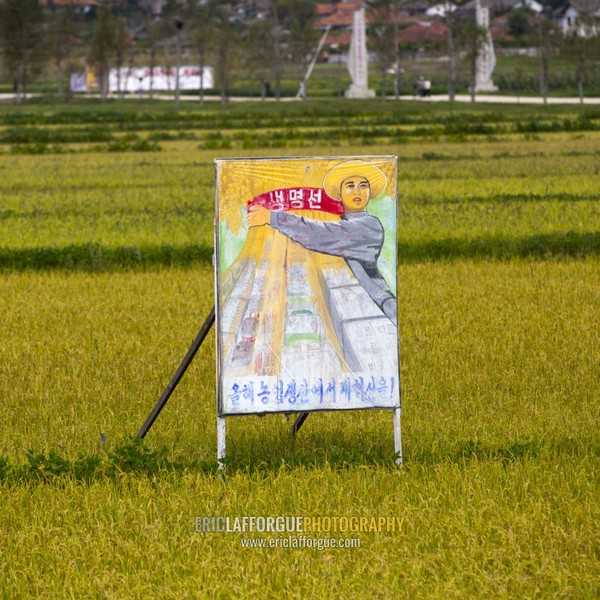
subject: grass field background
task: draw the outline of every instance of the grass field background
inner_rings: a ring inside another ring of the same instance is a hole
[[[581,107],[494,107],[376,103],[309,104],[188,107],[179,113],[149,104],[7,107],[0,115],[0,166],[0,529],[2,540],[0,587],[5,597],[393,597],[530,597],[597,598],[600,588],[599,500],[600,290],[600,112]],[[394,468],[392,414],[382,411],[311,415],[295,441],[289,439],[290,422],[282,415],[228,419],[228,462],[226,475],[217,474],[214,345],[210,336],[143,445],[131,441],[184,355],[213,303],[213,158],[226,156],[376,154],[399,155],[399,320],[402,378],[404,467]],[[208,515],[398,516],[403,520],[401,532],[360,533],[360,549],[242,549],[240,533],[195,533],[194,517]]]

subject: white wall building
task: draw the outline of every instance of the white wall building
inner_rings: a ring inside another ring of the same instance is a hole
[[[567,4],[556,13],[556,19],[562,33],[566,35],[576,32],[579,37],[588,37],[600,34],[600,0],[570,0]]]

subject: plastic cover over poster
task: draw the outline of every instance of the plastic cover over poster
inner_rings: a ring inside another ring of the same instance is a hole
[[[377,408],[396,408],[400,407],[399,356],[397,322],[397,158],[392,156],[235,159],[216,159],[216,282],[218,415]]]

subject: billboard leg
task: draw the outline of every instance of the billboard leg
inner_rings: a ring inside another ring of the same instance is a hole
[[[219,465],[218,468],[221,472],[225,467],[224,461],[226,453],[226,429],[225,418],[221,417],[217,417],[217,443],[218,449],[217,456]]]
[[[401,430],[401,421],[400,423],[401,409],[397,407],[394,411],[393,421],[394,427],[394,449],[396,458],[395,461],[398,467],[402,466],[402,453]]]
[[[211,328],[215,320],[215,307],[213,306],[199,332],[177,370],[158,401],[152,410],[144,423],[136,435],[136,437],[144,438],[147,433],[168,401],[196,354]]]
[[[291,429],[290,435],[293,438],[302,426],[304,422],[307,418],[309,414],[308,412],[303,412],[305,413],[300,413],[296,419],[295,420]]]

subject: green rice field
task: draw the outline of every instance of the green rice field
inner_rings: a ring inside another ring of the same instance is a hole
[[[3,598],[597,598],[600,592],[600,109],[583,106],[495,106],[380,102],[256,103],[174,109],[163,104],[131,103],[2,106],[0,112],[0,589]],[[395,154],[399,157],[398,294],[402,392],[403,467],[394,465],[392,412],[376,411],[312,414],[294,440],[288,435],[294,416],[228,418],[226,470],[219,473],[216,457],[215,345],[211,333],[143,444],[133,438],[173,374],[213,304],[214,157],[325,155]],[[305,532],[304,547],[282,547],[288,533],[199,532],[197,517],[397,518],[395,530]],[[331,547],[331,540],[356,540],[353,547]],[[255,540],[278,540],[279,547],[257,547]]]

